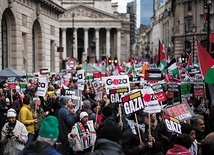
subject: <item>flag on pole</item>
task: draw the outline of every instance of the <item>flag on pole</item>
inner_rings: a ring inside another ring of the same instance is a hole
[[[197,40],[196,42],[198,53],[198,58],[200,66],[200,69],[203,76],[204,81],[209,84],[214,84],[214,60],[210,55],[202,46]]]
[[[159,39],[159,56],[158,54],[159,58],[159,63],[161,66],[160,70],[163,72],[165,72],[166,63],[165,56],[164,47],[162,43],[161,43]]]
[[[204,23],[203,31],[207,31],[207,22],[206,13],[204,9],[203,13],[203,17]]]
[[[134,68],[133,63],[132,65],[129,61],[126,65],[125,71],[127,75],[131,75],[132,72],[133,74]]]
[[[191,53],[186,53],[188,57],[187,68],[190,68],[192,65],[192,57]]]
[[[166,69],[167,69],[172,72],[173,76],[174,75],[178,74],[178,68],[177,63],[175,58],[174,57],[166,67]]]

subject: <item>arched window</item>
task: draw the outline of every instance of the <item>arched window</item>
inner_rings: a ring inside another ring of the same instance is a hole
[[[2,69],[4,69],[8,67],[8,35],[7,22],[5,17],[3,14],[2,25]]]

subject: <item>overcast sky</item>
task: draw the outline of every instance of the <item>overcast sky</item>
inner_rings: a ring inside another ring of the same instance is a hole
[[[126,7],[128,2],[132,2],[134,0],[112,0],[112,2],[118,2],[118,12],[121,13],[126,13]],[[139,20],[140,22],[140,16],[139,18],[140,12],[139,8],[140,4],[140,0],[137,0],[137,27],[138,29],[140,24]]]

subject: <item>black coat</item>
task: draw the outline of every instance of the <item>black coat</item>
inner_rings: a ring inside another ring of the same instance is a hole
[[[113,141],[103,138],[97,140],[94,152],[86,154],[87,155],[125,155],[122,150],[122,147],[117,143]]]

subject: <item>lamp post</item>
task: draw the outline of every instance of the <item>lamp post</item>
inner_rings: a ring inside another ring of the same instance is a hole
[[[206,2],[207,12],[207,52],[210,53],[210,7],[212,3],[211,4],[211,0],[207,0]]]
[[[192,52],[192,59],[193,57],[192,61],[194,65],[194,52],[195,42],[195,38],[194,34],[196,31],[196,26],[193,24],[192,28],[193,36],[192,35],[193,39],[192,37],[193,42],[191,43],[193,43]]]
[[[73,33],[72,40],[72,57],[74,57],[74,45],[75,41],[74,32],[74,13],[72,13],[72,29]]]

